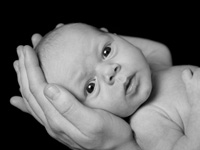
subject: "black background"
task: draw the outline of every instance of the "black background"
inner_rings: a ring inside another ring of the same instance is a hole
[[[151,7],[147,4],[146,6],[133,4],[117,7],[114,4],[110,6],[104,5],[100,7],[93,6],[77,8],[77,5],[67,5],[63,8],[55,6],[53,7],[41,6],[41,4],[36,4],[33,8],[31,3],[24,5],[16,5],[16,7],[12,8],[8,5],[4,6],[8,9],[1,13],[2,17],[2,45],[3,45],[1,61],[2,69],[1,74],[3,75],[2,80],[3,86],[1,86],[3,95],[2,102],[2,119],[1,124],[3,125],[1,134],[3,138],[4,149],[12,149],[14,148],[23,150],[32,148],[35,149],[67,149],[66,147],[49,136],[45,130],[34,118],[29,115],[24,113],[10,105],[9,100],[11,96],[20,95],[16,75],[13,66],[13,62],[17,59],[16,48],[19,45],[31,44],[30,39],[33,33],[39,33],[43,35],[51,30],[59,23],[83,22],[98,27],[106,27],[111,32],[119,34],[146,38],[161,42],[168,46],[172,54],[174,65],[190,64],[199,66],[199,47],[200,43],[199,32],[199,13],[194,4],[175,5],[173,4],[168,5],[164,4],[155,6],[155,8]],[[4,109],[6,104],[6,111]]]

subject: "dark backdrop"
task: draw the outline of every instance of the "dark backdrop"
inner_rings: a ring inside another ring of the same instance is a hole
[[[3,40],[1,40],[3,47],[1,50],[3,52],[1,61],[2,69],[1,74],[3,75],[2,80],[3,97],[2,101],[6,103],[2,105],[2,120],[1,123],[6,126],[2,127],[3,142],[7,146],[3,149],[9,149],[14,148],[23,150],[32,148],[35,149],[66,149],[66,147],[50,137],[42,126],[31,116],[22,112],[10,105],[9,100],[11,96],[20,95],[15,72],[12,66],[13,61],[17,59],[16,48],[19,45],[31,44],[30,39],[33,33],[40,33],[43,35],[54,28],[56,24],[60,23],[82,22],[90,24],[97,27],[104,27],[108,28],[110,32],[118,33],[118,34],[142,37],[161,42],[168,46],[172,54],[174,65],[189,64],[196,65],[200,65],[199,60],[199,44],[200,46],[199,37],[199,16],[195,7],[195,5],[186,5],[183,7],[179,5],[175,7],[166,7],[165,9],[162,7],[150,8],[147,10],[140,6],[136,11],[135,7],[120,9],[122,8],[111,9],[111,6],[107,7],[89,9],[84,7],[81,9],[75,9],[72,5],[62,9],[56,8],[37,7],[33,8],[26,7],[22,5],[13,9],[9,9],[2,13],[3,18],[2,19],[2,36]],[[6,104],[6,110],[3,110],[3,108]]]

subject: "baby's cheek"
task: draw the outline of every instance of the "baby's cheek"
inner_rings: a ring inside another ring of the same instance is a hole
[[[106,95],[101,93],[99,93],[96,97],[95,95],[90,97],[86,98],[85,102],[83,104],[87,106],[92,108],[96,108],[100,109],[101,107],[101,109],[105,107],[106,106],[104,106],[106,102],[105,99]]]
[[[124,88],[123,90],[122,86],[116,85],[112,85],[114,86],[111,86],[106,89],[101,93],[103,93],[102,96],[103,98],[112,102],[117,103],[120,101],[118,100],[123,100],[125,95],[124,94]]]
[[[127,104],[124,101],[124,92],[121,87],[123,86],[118,86],[114,85],[110,86],[102,85],[100,88],[99,92],[98,94],[93,96],[94,97],[87,98],[85,102],[83,103],[87,106],[93,108],[102,109],[108,111],[112,113],[117,113],[115,112],[119,111],[119,107],[121,109],[125,107],[124,105]]]

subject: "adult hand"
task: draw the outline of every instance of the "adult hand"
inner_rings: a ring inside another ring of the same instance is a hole
[[[94,109],[89,108],[83,105],[70,93],[65,89],[57,85],[47,84],[43,74],[39,66],[38,60],[35,53],[31,47],[27,46],[19,46],[17,50],[19,57],[19,61],[16,61],[14,64],[18,77],[18,81],[20,85],[21,92],[24,99],[22,99],[19,97],[15,97],[11,99],[11,103],[15,106],[24,111],[32,114],[40,123],[44,125],[49,134],[56,139],[61,142],[72,148],[83,149],[114,149],[121,146],[125,145],[133,141],[132,136],[132,132],[130,127],[124,120],[102,110]],[[52,90],[50,87],[56,88],[58,90]]]

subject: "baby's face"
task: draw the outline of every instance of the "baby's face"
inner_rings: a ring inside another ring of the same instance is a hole
[[[149,96],[152,87],[151,82],[151,75],[148,63],[139,49],[117,35],[108,33],[104,33],[88,28],[82,32],[74,34],[69,33],[64,36],[60,48],[60,52],[53,57],[48,63],[46,75],[48,81],[62,85],[75,95],[82,103],[93,108],[99,108],[110,112],[119,116],[124,117],[131,115]]]

